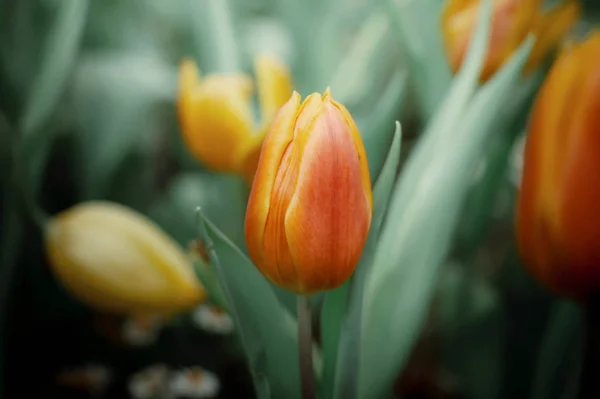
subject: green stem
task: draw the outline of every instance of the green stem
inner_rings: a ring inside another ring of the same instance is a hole
[[[299,352],[299,359],[302,389],[302,399],[312,399],[316,398],[315,378],[314,375],[312,353],[312,321],[310,297],[298,294],[297,300],[297,304]]]

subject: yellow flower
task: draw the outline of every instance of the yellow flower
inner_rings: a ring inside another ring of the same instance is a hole
[[[265,140],[247,207],[245,233],[250,256],[261,272],[274,283],[298,294],[309,294],[337,287],[350,277],[359,260],[369,231],[372,214],[372,193],[366,153],[358,130],[351,116],[344,106],[333,100],[328,89],[323,96],[315,92],[300,103],[300,95],[295,92],[276,117]]]
[[[69,209],[52,218],[46,231],[45,240],[48,258],[55,275],[71,294],[89,306],[100,311],[118,314],[166,314],[190,309],[205,299],[205,292],[195,275],[192,265],[176,243],[147,218],[124,206],[108,202],[87,202]]]
[[[560,41],[580,16],[580,3],[576,0],[566,0],[546,13],[541,11],[542,0],[493,0],[493,17],[491,25],[491,35],[486,58],[480,80],[486,81],[496,72],[511,55],[530,32],[536,36],[536,42],[526,66],[526,71],[530,71],[538,66],[546,56]],[[442,17],[442,26],[444,41],[450,64],[455,73],[460,67],[467,51],[471,36],[474,31],[479,13],[480,0],[449,0],[446,4]]]
[[[523,177],[517,205],[516,225],[517,241],[525,265],[535,278],[557,293],[581,300],[590,299],[600,288],[600,173],[600,137],[598,128],[600,104],[600,31],[596,31],[585,41],[565,48],[554,64],[536,99],[532,112],[523,161]]]
[[[184,140],[191,153],[201,162],[218,172],[241,174],[251,181],[258,161],[258,157],[266,129],[277,111],[291,95],[292,83],[288,68],[273,57],[258,56],[255,65],[261,123],[255,123],[251,100],[253,85],[251,78],[244,74],[213,74],[201,78],[195,62],[186,59],[180,66],[178,103],[179,119]]]

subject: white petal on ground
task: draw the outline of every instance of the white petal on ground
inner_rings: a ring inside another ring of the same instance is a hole
[[[193,312],[192,317],[195,324],[203,330],[213,333],[226,335],[231,333],[234,328],[234,323],[230,316],[226,313],[213,306],[207,305],[201,305]]]
[[[133,375],[128,384],[128,389],[133,399],[158,399],[171,398],[168,386],[169,369],[165,365],[161,364],[157,364],[149,367]]]
[[[193,398],[212,398],[218,395],[220,388],[220,381],[216,375],[199,367],[193,367],[179,372],[175,372],[170,382],[171,393],[176,397],[183,396]]]

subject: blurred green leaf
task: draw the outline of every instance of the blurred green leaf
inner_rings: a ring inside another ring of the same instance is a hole
[[[385,226],[376,251],[372,272],[366,281],[359,394],[378,397],[386,393],[406,361],[425,319],[437,277],[438,269],[448,251],[460,207],[466,191],[469,174],[481,153],[486,136],[493,130],[500,116],[494,111],[508,99],[516,84],[533,43],[530,37],[504,68],[478,92],[466,110],[456,110],[456,116],[440,127],[444,133],[429,130],[412,154],[396,186],[388,218],[396,222]],[[485,41],[491,3],[487,1],[481,11],[477,35],[469,55],[476,54],[481,58],[485,52]],[[461,76],[452,91],[449,98],[465,84]],[[439,148],[440,142],[448,140],[452,138],[454,146]],[[477,67],[466,84],[477,78],[479,71]],[[469,61],[464,68],[469,68]]]
[[[440,102],[450,85],[452,76],[441,39],[441,32],[439,28],[439,23],[441,4],[438,0],[411,0],[399,2],[392,0],[383,0],[387,12],[396,37],[400,42],[407,56],[411,75],[416,87],[422,115],[427,119],[434,114]],[[479,40],[486,40],[487,35],[475,34]]]
[[[387,211],[389,199],[395,182],[401,153],[401,123],[396,122],[393,142],[389,150],[385,164],[378,178],[373,190],[373,216],[368,239],[359,264],[351,279],[347,307],[345,307],[339,337],[335,374],[334,398],[354,398],[357,394],[357,389],[359,366],[359,350],[361,338],[361,324],[365,282],[372,266],[374,250],[380,233],[382,224]]]
[[[155,144],[161,135],[161,107],[167,104],[171,106],[175,90],[175,73],[156,55],[149,53],[130,53],[110,51],[101,53],[87,53],[77,65],[73,91],[73,102],[75,122],[80,130],[77,137],[81,156],[80,174],[84,199],[106,197],[112,179],[129,155],[133,152],[144,154],[147,158],[153,156],[157,151]]]
[[[503,126],[499,126],[498,131],[490,139],[486,145],[486,153],[482,156],[476,171],[482,170],[481,176],[474,176],[474,181],[464,205],[457,237],[457,246],[459,251],[468,254],[480,246],[484,236],[484,232],[495,204],[496,197],[503,183],[506,179],[515,140],[522,133],[528,122],[530,108],[538,88],[542,81],[543,74],[539,73],[524,81],[515,91],[513,101],[505,105],[504,109],[498,110],[510,115],[514,113],[519,113],[514,123],[507,123]],[[510,117],[507,121],[511,121]]]
[[[177,240],[181,245],[185,246],[197,236],[197,227],[195,218],[193,217],[194,211],[198,206],[202,207],[203,211],[224,234],[228,237],[239,247],[244,247],[244,230],[245,202],[247,195],[245,183],[235,176],[230,176],[218,174],[189,172],[178,175],[172,182],[164,196],[150,209],[150,215],[157,223]]]
[[[59,101],[78,52],[81,37],[85,23],[89,2],[85,0],[63,0],[58,9],[55,23],[48,36],[44,53],[44,57],[21,118],[19,127],[22,134],[26,137],[39,130],[45,125]]]
[[[217,270],[229,308],[236,323],[250,364],[259,398],[289,398],[300,398],[300,385],[297,334],[295,322],[281,305],[266,280],[247,257],[212,224],[201,214],[201,235],[211,255],[211,262]]]
[[[555,303],[549,318],[545,335],[542,340],[539,356],[536,366],[536,374],[533,383],[531,399],[562,399],[566,397],[568,387],[574,373],[578,368],[580,338],[581,314],[580,309],[572,302],[560,301]]]
[[[353,109],[355,105],[361,101],[370,88],[369,85],[375,76],[381,73],[382,61],[380,57],[375,57],[381,50],[388,51],[385,47],[386,43],[384,39],[389,30],[386,16],[381,13],[373,13],[363,24],[347,54],[342,59],[331,77],[331,89],[336,99],[350,109]]]
[[[239,71],[241,67],[241,62],[239,55],[237,33],[235,29],[236,25],[234,21],[233,11],[230,0],[206,0],[202,1],[192,0],[188,0],[189,8],[190,6],[189,15],[191,19],[192,26],[196,29],[195,38],[198,44],[200,59],[199,59],[201,70],[208,73],[221,72],[232,72]]]
[[[386,90],[380,97],[375,108],[365,120],[357,120],[357,124],[362,133],[362,136],[369,163],[369,170],[372,177],[377,176],[381,173],[381,169],[386,161],[387,150],[392,142],[390,134],[390,126],[399,115],[405,95],[406,81],[406,74],[399,71],[393,78]]]

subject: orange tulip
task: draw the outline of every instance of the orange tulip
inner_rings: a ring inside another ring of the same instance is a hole
[[[193,155],[201,162],[218,172],[241,174],[252,180],[258,159],[257,155],[264,139],[266,130],[277,110],[287,101],[292,91],[291,77],[288,68],[273,57],[259,56],[255,64],[261,122],[256,125],[251,102],[252,88],[252,79],[245,74],[215,74],[201,77],[196,65],[192,60],[186,60],[180,65],[178,104],[178,113],[184,142]]]
[[[491,35],[488,50],[481,75],[481,81],[488,80],[503,64],[517,48],[529,33],[535,34],[536,42],[525,69],[529,71],[537,67],[568,31],[578,18],[580,14],[580,4],[575,0],[566,0],[555,8],[546,12],[541,12],[542,0],[493,0],[493,16],[490,29]],[[442,27],[446,50],[448,54],[451,67],[455,73],[459,69],[466,54],[471,36],[476,26],[479,14],[480,0],[448,0],[442,16]]]
[[[260,271],[274,283],[296,293],[309,294],[337,287],[350,277],[359,260],[369,231],[372,214],[372,193],[366,153],[358,130],[351,116],[344,106],[334,101],[328,89],[322,96],[316,92],[301,102],[300,96],[296,91],[279,112],[272,125],[264,142],[247,209],[245,231],[250,256]]]
[[[600,107],[600,30],[581,43],[564,49],[557,60],[539,93],[534,107],[525,149],[523,178],[518,203],[516,226],[519,248],[526,266],[539,281],[558,293],[583,300],[600,289],[600,133],[598,122]]]

